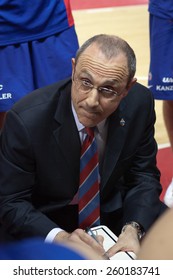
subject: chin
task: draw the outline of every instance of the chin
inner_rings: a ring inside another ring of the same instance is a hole
[[[82,123],[85,127],[92,127],[97,125],[99,123],[95,120],[94,120],[86,118],[82,117],[84,118],[80,118],[79,120],[81,124]]]

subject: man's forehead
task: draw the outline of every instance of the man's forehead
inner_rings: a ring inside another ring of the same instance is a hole
[[[86,72],[91,71],[97,73],[97,74],[109,77],[110,75],[110,78],[113,77],[119,76],[119,79],[122,75],[124,78],[128,76],[128,73],[127,60],[124,56],[120,55],[118,55],[115,57],[110,59],[106,59],[104,55],[99,55],[99,54],[95,56],[94,54],[83,53],[79,58],[79,59],[76,66],[77,66],[78,70],[80,67],[80,71]]]
[[[78,60],[79,61],[82,67],[85,64],[91,63],[94,65],[99,65],[106,69],[122,66],[121,65],[124,67],[127,67],[128,62],[127,61],[127,57],[124,52],[121,51],[121,50],[114,52],[114,55],[110,56],[109,51],[109,49],[105,55],[105,51],[102,51],[101,47],[96,43],[93,43],[84,50],[81,54]]]
[[[87,66],[89,64],[93,64],[93,66],[96,65],[96,66],[99,65],[106,69],[109,69],[111,67],[119,67],[117,66],[127,67],[127,60],[123,55],[119,55],[110,59],[107,58],[103,55],[92,55],[84,53],[79,57],[78,64],[80,64],[82,66]]]

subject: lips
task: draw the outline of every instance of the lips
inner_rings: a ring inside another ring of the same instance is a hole
[[[84,111],[84,113],[91,115],[97,115],[101,112],[95,110],[93,111],[92,109],[92,111],[84,108],[80,108]]]

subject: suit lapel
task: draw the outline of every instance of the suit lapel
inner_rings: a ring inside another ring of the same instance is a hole
[[[80,151],[81,145],[78,132],[77,129],[72,112],[71,105],[71,84],[66,88],[67,89],[62,91],[55,116],[55,119],[58,123],[58,127],[54,132],[54,136],[59,147],[59,148],[63,154],[67,162],[67,166],[68,176],[71,174],[73,179],[75,178],[76,180],[76,184],[78,184],[79,165]]]
[[[101,183],[102,181],[101,187],[103,188],[106,184],[108,180],[112,173],[115,166],[116,165],[124,145],[124,141],[126,140],[126,136],[129,118],[127,114],[126,105],[126,101],[124,100],[126,99],[122,100],[119,106],[115,112],[110,116],[109,120],[109,124],[105,154],[102,170],[102,174],[101,175],[102,178]]]

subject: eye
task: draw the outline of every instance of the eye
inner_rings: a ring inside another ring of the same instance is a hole
[[[83,86],[91,88],[93,87],[92,83],[87,79],[82,79],[81,81],[83,85]]]
[[[117,93],[112,87],[100,87],[99,90],[104,97],[110,98],[118,94]]]
[[[115,88],[111,86],[107,85],[109,86],[106,85],[101,87],[104,89],[106,90],[104,91],[112,92],[116,92]]]

